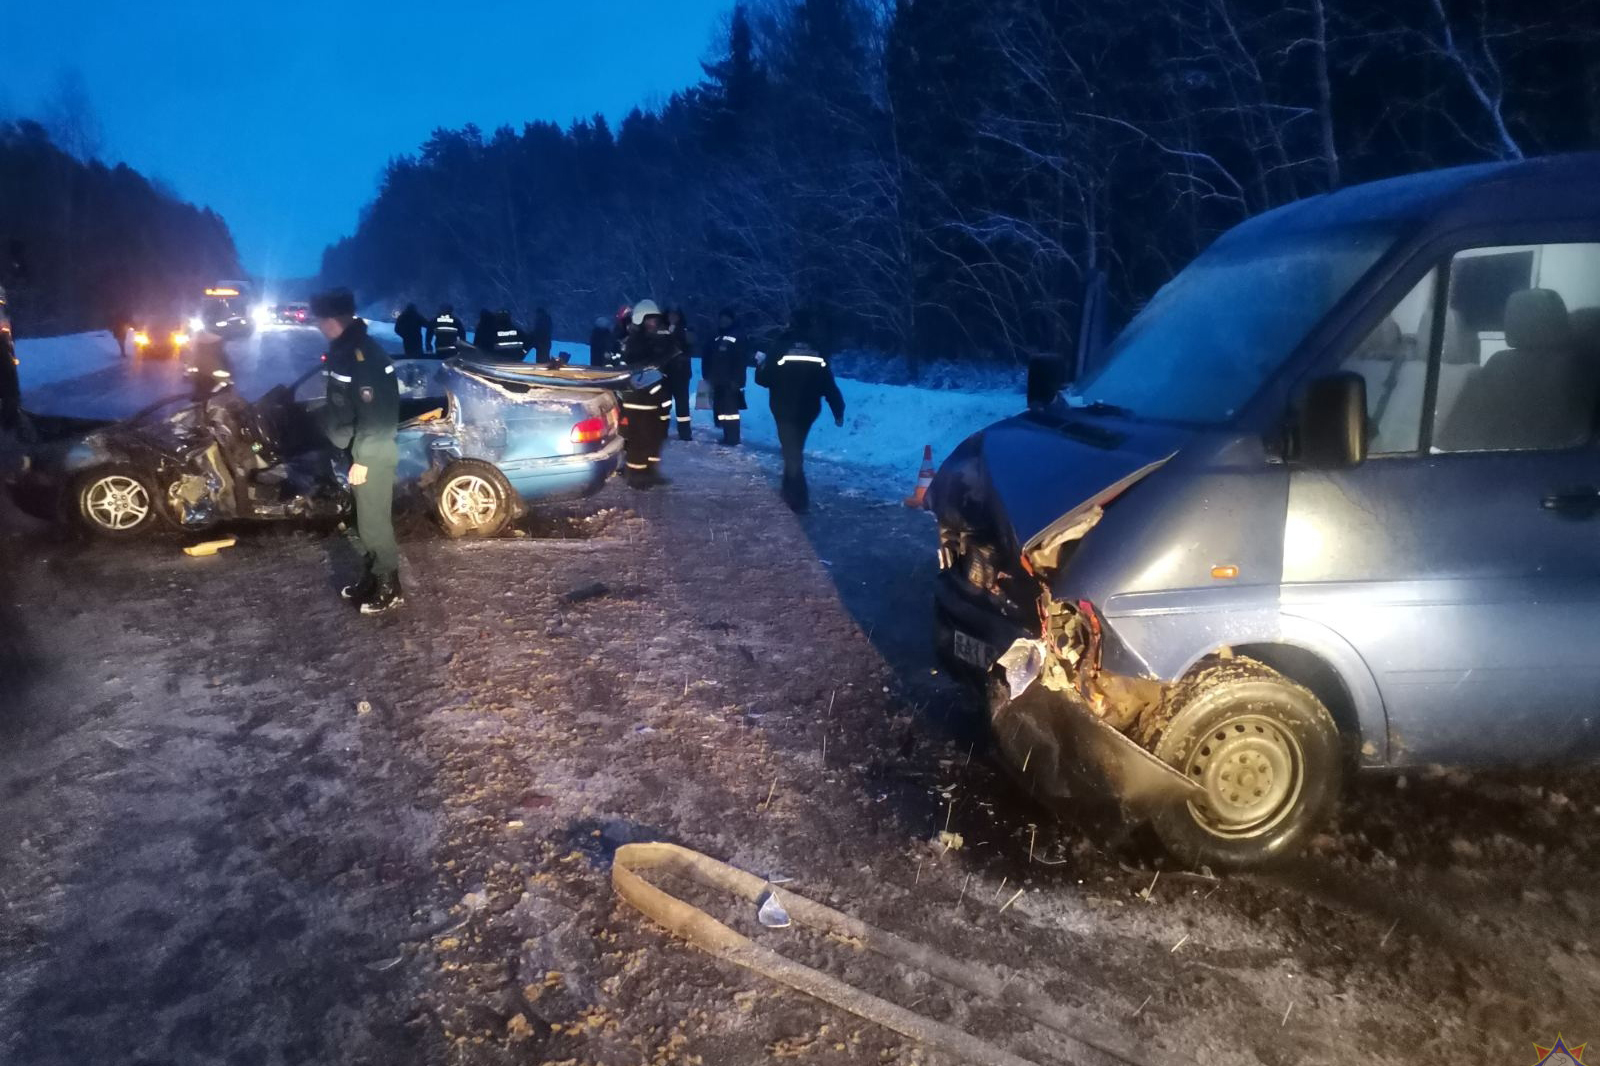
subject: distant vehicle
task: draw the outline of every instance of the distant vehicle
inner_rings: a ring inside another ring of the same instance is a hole
[[[310,323],[310,308],[308,303],[298,302],[278,304],[274,310],[274,318],[277,323],[287,325],[306,325]]]
[[[11,495],[21,509],[40,518],[69,520],[98,535],[125,539],[165,527],[199,532],[225,521],[334,519],[349,513],[350,497],[320,425],[324,370],[319,366],[289,386],[278,386],[253,404],[229,389],[197,402],[186,396],[162,401],[121,422],[105,423],[34,417],[40,439],[24,473],[12,480]],[[593,494],[615,472],[622,452],[618,402],[605,388],[500,374],[502,368],[455,361],[431,365],[438,388],[431,396],[403,399],[398,487],[423,496],[447,535],[454,537],[497,535],[532,502]]]
[[[177,316],[171,315],[141,316],[134,328],[132,338],[134,355],[139,358],[162,359],[174,359],[179,357],[191,342],[191,335],[187,325]]]
[[[225,338],[247,337],[252,334],[255,326],[254,310],[247,286],[241,282],[220,282],[205,289],[199,311],[190,321],[191,330],[195,332],[206,331],[213,332]]]
[[[1427,766],[1539,766],[1591,761],[1600,755],[1600,673],[1592,641],[1600,616],[1600,155],[1588,154],[1446,170],[1344,189],[1268,212],[1227,232],[1152,299],[1070,398],[991,426],[958,447],[935,479],[929,500],[940,526],[935,632],[943,661],[988,691],[990,723],[1003,759],[1036,797],[1104,796],[1151,823],[1179,861],[1238,868],[1295,852],[1336,808],[1346,771]]]

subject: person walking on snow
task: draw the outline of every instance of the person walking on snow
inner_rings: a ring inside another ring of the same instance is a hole
[[[822,400],[826,398],[837,426],[844,426],[845,403],[827,359],[811,341],[813,327],[808,316],[796,311],[776,357],[758,355],[756,382],[769,389],[771,410],[774,416],[783,458],[782,499],[795,513],[804,514],[809,508],[809,493],[803,466],[805,444],[811,428],[821,409]]]
[[[369,335],[366,323],[356,318],[353,294],[341,289],[315,296],[310,307],[319,328],[330,343],[326,362],[327,398],[324,417],[326,433],[336,448],[349,450],[351,461],[347,477],[355,499],[356,542],[365,564],[359,581],[342,589],[341,596],[359,605],[362,614],[377,614],[400,606],[404,602],[398,574],[399,559],[392,514],[398,451],[396,438],[400,400],[395,370],[386,351]]]
[[[711,385],[713,412],[723,435],[722,444],[732,446],[739,445],[741,438],[741,412],[746,406],[744,391],[747,381],[748,360],[746,346],[735,333],[735,316],[731,310],[725,308],[719,315],[717,336],[712,339],[702,355],[702,378]]]
[[[480,310],[473,335],[472,345],[485,354],[492,354],[495,349],[496,320],[494,314],[485,308]]]
[[[463,324],[453,313],[453,306],[447,303],[443,305],[434,320],[429,324],[425,341],[425,351],[443,359],[453,358],[457,353],[459,345],[464,342],[465,332]]]
[[[414,303],[408,303],[395,321],[394,330],[402,343],[405,358],[418,358],[424,353],[424,332],[428,325]]]
[[[633,372],[628,388],[621,393],[624,421],[625,461],[629,486],[643,490],[669,481],[660,474],[661,451],[666,438],[672,398],[661,368],[674,355],[675,345],[671,337],[663,332],[664,318],[654,301],[642,300],[633,308],[631,320],[636,328],[628,334],[623,351],[624,361]]]
[[[674,308],[669,313],[662,333],[669,338],[672,354],[662,369],[676,406],[676,423],[679,440],[692,441],[692,339],[688,332],[684,314],[681,308]]]
[[[542,364],[549,363],[551,359],[551,349],[553,341],[553,325],[551,317],[547,309],[541,306],[536,309],[529,346],[536,355],[536,362]]]

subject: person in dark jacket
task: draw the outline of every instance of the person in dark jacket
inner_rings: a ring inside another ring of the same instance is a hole
[[[546,308],[541,306],[536,309],[528,346],[536,355],[536,361],[542,364],[551,362],[551,349],[553,341],[553,325],[551,317]]]
[[[624,421],[625,463],[629,485],[637,489],[647,489],[669,481],[660,474],[661,451],[666,438],[672,398],[661,368],[675,355],[675,342],[663,330],[665,318],[652,300],[642,300],[633,309],[631,319],[636,328],[628,334],[623,351],[625,363],[633,372],[629,387],[621,393]]]
[[[820,412],[822,400],[826,399],[837,426],[843,427],[845,404],[826,356],[812,343],[809,317],[797,312],[785,337],[778,347],[776,356],[758,356],[757,383],[769,389],[771,408],[775,421],[784,463],[782,498],[795,513],[805,513],[809,507],[809,493],[803,466],[805,444],[812,425]]]
[[[614,334],[610,320],[602,315],[595,319],[589,340],[590,366],[604,368],[614,366],[613,355],[615,347]]]
[[[131,314],[122,309],[118,309],[109,318],[109,331],[118,344],[120,357],[126,358],[128,354],[127,347],[127,340],[129,332],[135,328]]]
[[[465,327],[454,314],[452,305],[448,304],[443,305],[433,321],[429,324],[425,340],[425,351],[442,359],[454,358],[465,339]]]
[[[233,370],[223,337],[208,330],[199,332],[193,338],[184,372],[190,381],[193,398],[198,402],[233,386]]]
[[[494,314],[487,309],[481,309],[474,329],[472,343],[481,353],[491,354],[495,351],[496,318]]]
[[[688,441],[692,439],[692,338],[688,331],[685,316],[681,308],[674,308],[668,313],[662,334],[668,338],[671,353],[662,369],[675,403],[677,432],[680,440]]]
[[[493,345],[491,350],[496,359],[519,362],[525,361],[527,349],[523,332],[517,328],[509,310],[502,309],[494,315]]]
[[[354,494],[357,544],[365,563],[362,578],[341,590],[341,596],[358,604],[363,614],[378,614],[404,603],[399,579],[399,556],[393,528],[393,498],[398,455],[396,436],[401,402],[394,368],[387,353],[368,333],[366,323],[355,317],[355,301],[349,290],[335,290],[313,298],[312,313],[329,344],[326,367],[327,393],[325,428],[330,441],[339,449],[348,449],[351,459],[347,478]]]
[[[741,444],[741,412],[746,406],[744,391],[747,381],[748,358],[746,345],[736,333],[734,312],[725,308],[719,315],[718,333],[709,343],[702,356],[701,377],[710,384],[714,416],[723,434],[722,444],[732,446]]]
[[[404,356],[408,358],[418,358],[424,353],[424,333],[428,324],[414,303],[408,303],[395,321],[394,331],[402,343]]]

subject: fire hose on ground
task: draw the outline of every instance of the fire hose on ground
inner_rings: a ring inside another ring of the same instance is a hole
[[[929,1046],[939,1048],[979,1066],[1039,1066],[957,1028],[893,1004],[816,969],[785,958],[645,880],[643,871],[663,871],[759,904],[771,887],[765,880],[692,850],[665,843],[634,843],[618,848],[612,868],[612,881],[619,894],[644,915],[693,946]],[[1110,1060],[1135,1066],[1157,1066],[1157,1061],[1138,1052],[1120,1035],[1107,1032],[1063,1009],[1041,992],[884,931],[785,890],[782,903],[793,919],[817,931],[852,939],[890,960],[919,970],[982,997],[1035,1022],[1089,1050],[1084,1062]]]

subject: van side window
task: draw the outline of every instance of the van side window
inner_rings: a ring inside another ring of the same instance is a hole
[[[1431,336],[1435,319],[1433,307],[1437,285],[1437,270],[1432,270],[1376,326],[1346,359],[1342,369],[1360,374],[1366,380],[1369,426],[1369,453],[1373,455],[1416,452],[1420,445],[1428,361],[1433,345]]]
[[[1476,249],[1457,254],[1451,264],[1445,331],[1432,430],[1432,450],[1437,453],[1477,451],[1548,450],[1578,446],[1592,439],[1600,397],[1600,244],[1557,244]]]

